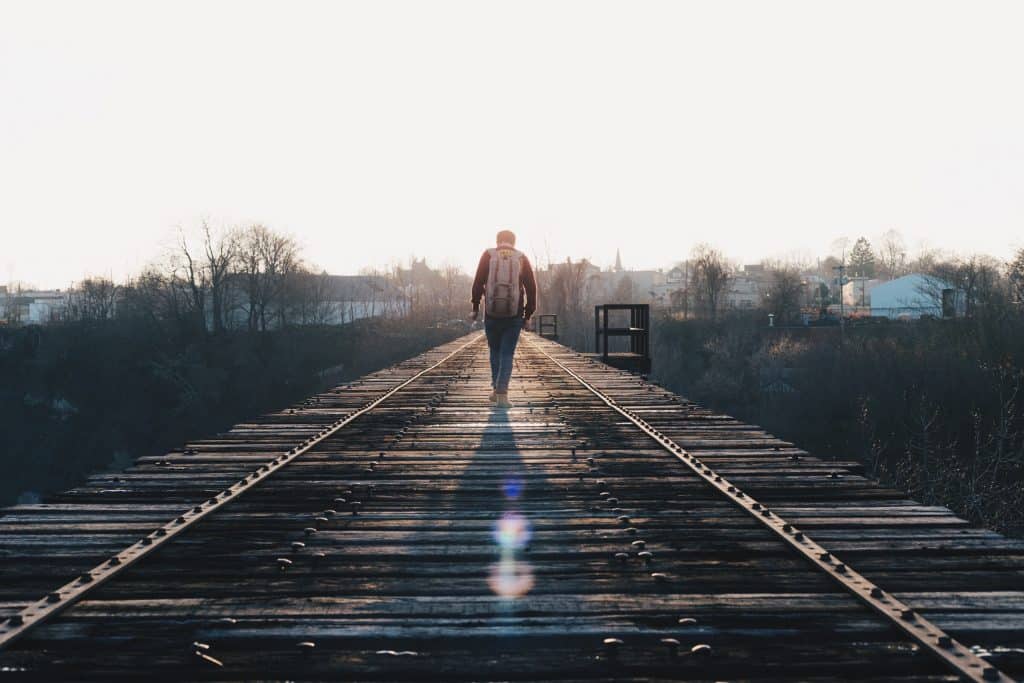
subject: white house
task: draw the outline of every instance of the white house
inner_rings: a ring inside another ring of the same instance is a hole
[[[846,306],[871,306],[873,292],[879,285],[883,284],[883,280],[864,277],[847,277],[842,289],[843,302]]]
[[[870,293],[871,316],[886,317],[893,319],[918,319],[924,315],[939,317],[953,317],[963,313],[963,295],[946,282],[932,276],[917,273],[904,276],[875,286]]]
[[[760,280],[744,274],[739,274],[732,277],[728,280],[723,302],[726,308],[753,309],[760,305],[762,293]]]
[[[0,291],[0,316],[4,316],[9,320],[15,320],[23,324],[38,324],[43,325],[63,319],[67,312],[68,306],[68,293],[57,290],[28,290],[13,292],[4,287]]]

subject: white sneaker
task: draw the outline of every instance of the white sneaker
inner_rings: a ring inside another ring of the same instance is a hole
[[[513,404],[509,400],[507,394],[498,394],[497,399],[495,403],[496,407],[503,408],[512,408]]]
[[[496,392],[492,390],[488,398],[489,401],[493,403],[497,401],[498,400],[498,396]]]

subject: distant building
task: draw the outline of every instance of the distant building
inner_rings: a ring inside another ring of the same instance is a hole
[[[328,275],[326,279],[325,313],[323,323],[328,324],[339,324],[365,318],[384,316],[396,312],[390,309],[403,299],[403,294],[385,276],[362,276]]]
[[[746,275],[746,268],[744,273],[735,275],[728,280],[723,302],[726,308],[739,309],[751,309],[756,308],[760,305],[762,298],[762,285],[759,279]]]
[[[62,320],[66,317],[69,304],[68,292],[63,292],[59,290],[31,290],[11,291],[5,286],[0,289],[0,312],[8,323],[44,325]]]
[[[305,281],[300,285],[306,294],[302,307],[288,310],[289,324],[307,324],[340,325],[366,318],[385,317],[407,313],[409,306],[409,290],[413,285],[400,286],[384,275],[331,275],[323,274],[305,274],[301,276]],[[235,279],[229,292],[230,301],[224,312],[225,324],[230,328],[242,328],[248,324],[250,314],[244,282],[240,277]],[[207,293],[206,309],[208,326],[212,329],[212,300]],[[268,313],[268,328],[279,327],[281,321],[278,315]]]
[[[870,307],[872,316],[885,317],[892,319],[918,319],[923,316],[944,317],[955,317],[963,314],[964,302],[963,294],[948,283],[937,278],[919,273],[914,273],[880,284],[871,289]]]
[[[666,288],[666,274],[661,270],[629,270],[623,267],[620,250],[616,250],[615,264],[611,270],[601,271],[595,267],[587,273],[592,297],[602,303],[633,303],[668,304],[668,291],[679,287]]]
[[[28,313],[27,322],[34,324],[45,324],[62,320],[66,317],[69,303],[68,294],[59,290],[34,292],[32,298],[28,305]]]
[[[845,278],[845,282],[842,289],[843,303],[848,306],[861,307],[871,307],[872,293],[875,288],[885,282],[881,279],[862,277],[858,276]]]

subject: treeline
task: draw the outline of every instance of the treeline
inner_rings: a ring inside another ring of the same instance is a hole
[[[756,313],[731,314],[716,321],[662,319],[654,326],[654,376],[668,387],[699,402],[760,425],[823,458],[864,462],[867,473],[927,504],[945,505],[976,523],[1018,536],[1024,535],[1024,317],[1002,308],[986,308],[965,319],[923,321],[912,325],[850,326],[841,337],[839,328],[769,329]]]
[[[1018,250],[1009,262],[984,254],[958,255],[923,249],[913,259],[909,255],[898,232],[888,231],[877,249],[864,237],[859,237],[847,253],[845,240],[838,240],[839,256],[831,254],[815,260],[802,257],[761,261],[758,273],[757,309],[774,315],[776,322],[783,324],[798,320],[802,311],[811,308],[823,309],[829,305],[838,303],[842,294],[838,284],[848,284],[851,277],[891,279],[912,273],[921,273],[931,282],[920,294],[940,306],[942,288],[948,286],[961,294],[966,315],[971,316],[979,309],[984,309],[987,315],[998,315],[1007,310],[1019,312],[1024,301],[1024,249]],[[715,319],[730,312],[726,297],[738,279],[750,277],[722,252],[706,243],[695,246],[689,260],[684,262],[687,278],[673,295],[671,311],[677,317]]]
[[[464,317],[469,306],[470,277],[458,266],[447,264],[431,269],[424,260],[413,259],[407,264],[395,263],[386,268],[366,268],[357,276],[332,276],[306,260],[295,237],[258,224],[216,229],[204,223],[198,231],[178,232],[175,244],[138,274],[121,283],[104,277],[90,277],[73,285],[66,293],[66,307],[49,322],[92,322],[128,317],[162,327],[182,340],[239,329],[257,333],[297,324],[314,325],[345,323],[363,317],[382,317],[437,321]],[[0,325],[15,326],[26,323],[18,301],[23,285],[11,284],[7,295],[0,298]]]
[[[559,332],[564,342],[580,351],[593,351],[593,306],[598,303],[649,303],[667,318],[686,320],[714,320],[735,314],[739,298],[766,321],[771,313],[777,325],[799,324],[804,313],[810,310],[838,325],[837,305],[842,297],[841,283],[848,284],[853,277],[891,279],[915,272],[925,276],[920,297],[941,309],[943,288],[953,288],[962,304],[960,312],[967,317],[982,316],[1024,315],[1024,249],[1018,250],[1008,262],[984,254],[958,255],[923,248],[911,258],[898,231],[884,233],[877,248],[862,236],[847,250],[847,239],[838,240],[834,253],[815,259],[804,256],[762,261],[755,272],[741,269],[737,262],[709,244],[697,244],[686,260],[677,262],[676,269],[684,275],[674,283],[666,299],[655,300],[634,287],[626,270],[613,291],[599,285],[606,277],[586,259],[545,264],[537,271],[541,305],[537,312],[558,314]]]
[[[187,440],[222,430],[244,418],[294,402],[323,385],[322,371],[331,367],[332,382],[353,378],[423,351],[469,331],[452,318],[468,309],[469,281],[457,268],[430,269],[423,260],[355,278],[354,289],[338,289],[337,281],[306,264],[294,238],[258,225],[216,232],[205,225],[195,243],[182,235],[170,253],[124,284],[101,278],[86,279],[69,293],[68,307],[62,319],[43,325],[6,324],[0,331],[0,504],[70,487],[95,471],[124,468],[140,456],[163,453]]]

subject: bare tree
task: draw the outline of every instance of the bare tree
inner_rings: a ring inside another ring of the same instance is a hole
[[[185,232],[179,228],[177,251],[172,257],[171,267],[176,279],[183,283],[189,295],[196,329],[205,335],[207,328],[205,310],[205,295],[207,287],[207,274],[197,256],[192,253]]]
[[[773,313],[779,322],[787,322],[799,317],[802,296],[804,292],[804,284],[799,270],[791,266],[780,266],[772,269],[772,283],[766,295],[766,306],[769,312]]]
[[[1010,288],[1011,300],[1019,311],[1024,311],[1024,248],[1020,248],[1016,253],[1014,258],[1007,266],[1007,275]]]
[[[884,275],[891,280],[905,274],[907,259],[907,253],[904,241],[901,234],[895,230],[889,230],[883,234],[879,243],[878,260]]]
[[[461,303],[471,284],[467,275],[459,266],[446,262],[442,267],[440,275],[443,286],[443,304],[448,315],[456,315]]]
[[[97,277],[84,279],[70,294],[69,312],[70,318],[85,321],[100,321],[109,320],[113,318],[120,288],[109,278]]]
[[[717,250],[706,244],[700,244],[693,248],[692,256],[693,266],[692,270],[693,290],[698,303],[702,305],[708,317],[712,319],[716,319],[721,306],[721,302],[732,276],[731,269],[724,256]]]
[[[538,298],[544,305],[543,312],[558,315],[560,336],[570,345],[580,349],[590,348],[591,336],[589,332],[592,328],[590,319],[595,269],[586,258],[577,261],[567,258],[565,262],[550,264],[547,268],[535,270],[538,287]]]
[[[297,244],[293,238],[274,232],[262,225],[252,225],[239,236],[238,247],[238,257],[248,299],[248,326],[250,330],[266,331],[269,318],[276,312],[281,326],[287,325],[287,307],[284,295],[285,290],[301,266]]]
[[[941,304],[941,290],[947,287],[953,288],[963,300],[964,314],[971,318],[981,311],[996,312],[1000,310],[1006,299],[1000,275],[1001,264],[992,257],[978,254],[937,263],[932,267],[928,275],[925,294],[929,295],[935,302],[937,306]]]
[[[624,274],[618,281],[615,287],[613,298],[616,303],[633,303],[634,293],[635,288],[633,280],[628,274]]]
[[[238,258],[240,235],[237,230],[222,231],[216,234],[212,232],[208,223],[204,221],[202,228],[203,229],[205,260],[205,278],[209,291],[213,329],[216,334],[225,330],[225,316],[227,299],[229,294],[228,289],[231,274],[236,265]]]

